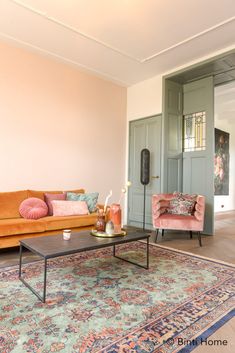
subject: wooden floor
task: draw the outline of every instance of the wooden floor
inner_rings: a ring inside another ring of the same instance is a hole
[[[165,231],[164,237],[158,236],[158,243],[165,246],[172,248],[189,252],[203,256],[235,264],[235,211],[231,212],[227,212],[222,214],[217,214],[215,218],[215,236],[202,236],[202,242],[203,246],[199,248],[198,241],[196,235],[194,235],[192,240],[190,239],[189,232],[174,233]],[[156,239],[153,236],[152,239]]]
[[[203,246],[199,247],[198,241],[196,236],[190,239],[188,233],[178,233],[166,232],[163,238],[159,234],[158,241],[159,244],[172,248],[215,259],[235,264],[235,212],[224,212],[216,215],[215,220],[215,236],[203,236],[202,240]],[[199,346],[193,351],[196,353],[235,353],[235,317],[218,329],[213,335],[210,336],[210,340],[227,340],[228,342],[227,346],[212,345],[208,346],[204,345]],[[18,249],[12,249],[10,250],[4,250],[0,251],[0,267],[5,267],[18,264]],[[24,262],[30,262],[38,259],[36,256],[28,252],[24,252]],[[151,239],[153,242],[156,236],[152,232]]]

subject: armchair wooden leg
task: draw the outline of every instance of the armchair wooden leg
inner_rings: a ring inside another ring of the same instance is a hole
[[[190,239],[192,239],[192,231],[190,231]]]
[[[198,238],[200,247],[202,246],[201,236],[201,232],[199,230],[198,234]]]
[[[159,229],[157,229],[155,230],[156,234],[155,239],[155,244],[157,241],[158,236],[159,232]]]
[[[164,235],[164,229],[162,229],[162,238]]]

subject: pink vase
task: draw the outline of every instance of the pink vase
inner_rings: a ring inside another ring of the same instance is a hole
[[[116,233],[120,233],[121,231],[121,208],[120,204],[112,204],[110,207],[110,220],[113,222],[114,226],[114,232]]]

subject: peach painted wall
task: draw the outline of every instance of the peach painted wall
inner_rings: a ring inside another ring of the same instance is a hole
[[[0,191],[8,191],[28,188],[37,189],[63,189],[84,187],[89,192],[100,191],[100,201],[103,201],[109,190],[113,189],[114,194],[113,201],[117,201],[125,179],[125,150],[126,128],[126,88],[114,84],[89,74],[79,71],[75,68],[41,55],[4,43],[0,43],[0,164],[1,168],[0,177]]]

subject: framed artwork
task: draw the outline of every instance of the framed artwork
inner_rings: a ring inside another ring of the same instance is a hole
[[[214,194],[217,195],[229,195],[229,133],[226,132],[218,129],[215,129],[215,144],[214,167]]]

